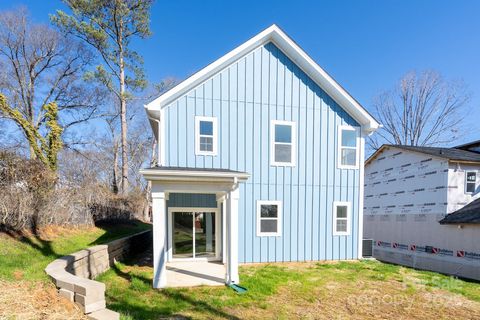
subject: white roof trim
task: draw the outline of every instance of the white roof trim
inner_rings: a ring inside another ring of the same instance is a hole
[[[327,73],[314,61],[290,38],[276,25],[273,25],[268,28],[198,72],[194,74],[176,86],[145,106],[150,116],[158,115],[158,110],[168,105],[178,98],[186,94],[200,84],[253,50],[258,47],[271,41],[278,47],[343,108],[357,121],[361,124],[364,130],[368,132],[372,132],[378,129],[380,125],[366,110]]]
[[[248,173],[238,172],[221,171],[195,170],[162,170],[161,167],[157,169],[153,168],[141,169],[140,172],[146,180],[157,180],[180,181],[205,181],[209,182],[230,180],[234,180],[242,182],[247,180],[250,176]]]

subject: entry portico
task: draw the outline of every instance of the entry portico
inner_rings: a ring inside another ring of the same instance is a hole
[[[140,171],[145,178],[152,183],[153,250],[154,279],[152,284],[156,288],[164,288],[168,286],[166,264],[171,261],[180,260],[194,264],[199,260],[222,260],[226,265],[225,284],[239,283],[238,266],[238,216],[239,184],[246,181],[250,177],[248,173],[224,169],[187,168],[183,167],[154,167]],[[179,195],[210,195],[216,202],[216,207],[205,208],[201,205],[180,207],[176,204],[173,208],[168,206],[168,202],[172,194]],[[183,246],[179,248],[174,237],[179,232],[175,231],[176,226],[183,231]],[[195,244],[197,233],[205,233],[204,237]],[[191,237],[187,234],[189,229],[193,230]],[[198,242],[204,245],[201,251]],[[192,244],[187,243],[192,239]],[[211,255],[205,254],[212,251]]]

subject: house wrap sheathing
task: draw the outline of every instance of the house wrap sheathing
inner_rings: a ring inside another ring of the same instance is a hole
[[[364,238],[374,240],[373,256],[380,260],[411,267],[480,280],[480,224],[472,219],[458,223],[453,219],[442,221],[448,214],[455,212],[479,197],[480,154],[464,150],[449,148],[431,148],[385,145],[366,161],[365,170]],[[471,192],[467,192],[466,173],[472,181],[469,188]]]

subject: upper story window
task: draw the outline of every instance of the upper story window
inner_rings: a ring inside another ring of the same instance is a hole
[[[195,119],[195,147],[196,155],[217,155],[217,119],[214,117],[204,117],[197,116]]]
[[[257,201],[257,236],[281,236],[281,223],[282,207],[280,201]]]
[[[295,122],[275,120],[272,120],[271,125],[271,165],[276,166],[295,166],[296,150],[296,139],[295,132],[296,134]]]
[[[476,171],[466,171],[465,176],[465,193],[474,193],[476,189],[476,175],[477,175]]]
[[[358,128],[353,127],[349,126],[339,126],[338,131],[338,168],[349,169],[359,169],[359,132]]]
[[[333,235],[349,235],[350,231],[350,202],[334,202],[333,207]]]

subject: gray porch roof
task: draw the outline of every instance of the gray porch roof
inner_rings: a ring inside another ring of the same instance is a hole
[[[480,224],[480,198],[473,201],[467,205],[460,209],[454,212],[449,214],[438,223],[443,224]]]

